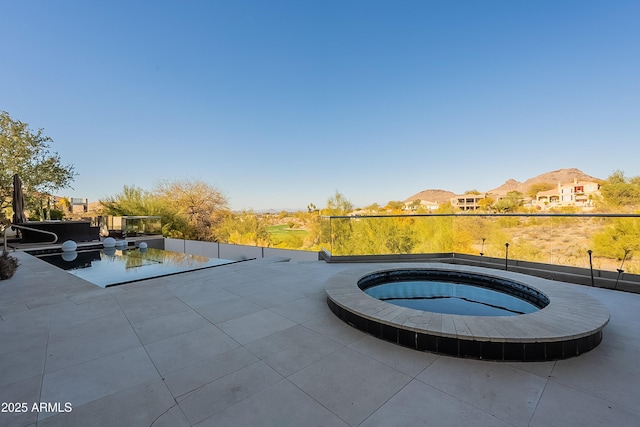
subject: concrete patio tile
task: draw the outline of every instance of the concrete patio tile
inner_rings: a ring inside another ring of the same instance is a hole
[[[288,275],[287,272],[272,268],[272,265],[263,265],[262,268],[248,268],[243,271],[243,275],[248,279],[255,281],[268,281],[272,283],[277,283],[281,281],[286,279],[292,272],[290,271]],[[289,264],[290,267],[293,264]]]
[[[413,380],[395,395],[362,423],[360,427],[415,426],[422,426],[457,427],[461,426],[488,427],[512,427],[512,425],[500,419],[454,397],[421,382]]]
[[[76,304],[66,299],[64,301],[59,303],[35,308],[27,308],[26,310],[22,311],[5,314],[2,319],[5,321],[14,320],[18,322],[24,322],[24,324],[43,322],[49,322],[53,319],[62,318],[66,318],[66,313],[76,309]]]
[[[212,323],[217,324],[250,314],[264,310],[264,308],[242,297],[234,296],[233,298],[222,301],[217,301],[204,306],[200,306],[196,309],[200,314]]]
[[[442,356],[421,373],[416,379],[446,393],[513,425],[526,426],[534,412],[545,387],[547,380],[520,370],[508,365],[492,362],[460,359]]]
[[[264,282],[251,278],[249,278],[243,275],[237,275],[231,280],[226,284],[222,286],[222,288],[238,296],[242,297],[246,297],[251,295],[256,292],[263,290],[265,286]]]
[[[28,306],[23,302],[16,302],[2,301],[0,304],[0,320],[6,320],[7,316],[13,315],[24,312],[29,311]]]
[[[629,329],[622,330],[618,328],[607,328],[603,335],[603,339],[600,345],[591,351],[596,355],[601,356],[611,361],[617,365],[622,365],[628,370],[634,374],[640,374],[640,364],[636,363],[638,359],[638,354],[640,354],[640,342],[637,342],[637,333],[640,329],[640,324],[636,329],[635,325],[629,325]],[[628,337],[635,333],[635,337]]]
[[[339,349],[343,347],[343,345],[304,327],[298,325],[244,346],[259,357],[285,377],[292,374]]]
[[[64,313],[64,311],[59,309],[61,305],[66,305],[72,308],[74,304],[68,300],[68,296],[61,292],[56,292],[56,289],[53,285],[52,287],[28,300],[25,301],[26,306],[31,310],[45,309],[49,308],[56,312],[56,314]]]
[[[333,313],[329,312],[322,316],[313,319],[303,323],[303,326],[315,331],[344,345],[348,345],[366,336],[366,334],[352,327],[336,317]]]
[[[293,322],[268,310],[258,312],[224,322],[217,326],[239,343],[243,345],[262,338],[288,328],[296,325]]]
[[[167,385],[173,396],[177,398],[182,396],[226,375],[230,374],[240,369],[257,362],[259,359],[242,346],[234,349],[214,356],[168,374],[164,378]]]
[[[178,404],[191,424],[195,424],[240,401],[281,380],[283,377],[263,362],[258,361],[206,385],[178,399]]]
[[[0,386],[2,386],[43,374],[45,365],[46,348],[46,344],[41,344],[14,352],[0,355]]]
[[[49,329],[50,321],[44,320],[26,323],[20,319],[9,319],[4,321],[0,322],[0,343],[3,343],[0,347],[0,355],[14,352],[41,345],[46,345],[49,335]]]
[[[131,387],[92,401],[82,405],[74,406],[71,412],[63,414],[53,415],[39,422],[39,426],[47,427],[90,426],[153,426],[163,425],[181,427],[190,425],[181,412],[162,380],[159,378]]]
[[[267,388],[212,416],[196,426],[200,427],[272,426],[285,427],[347,427],[346,423],[292,384],[286,380],[282,380]]]
[[[212,303],[226,301],[230,300],[238,296],[229,291],[217,286],[207,284],[196,286],[190,283],[179,288],[179,292],[175,290],[171,291],[183,302],[193,308],[198,308]]]
[[[264,359],[285,349],[290,347],[303,345],[313,341],[318,338],[326,338],[320,334],[301,325],[296,325],[245,345],[244,347],[250,351],[260,359]]]
[[[528,362],[524,363],[520,362],[504,362],[504,364],[528,373],[536,375],[544,379],[548,379],[551,375],[557,361],[546,361],[544,362]]]
[[[89,402],[149,381],[159,377],[158,373],[143,348],[139,347],[133,349],[110,355],[94,360],[45,374],[42,381],[42,393],[39,401],[46,402],[69,402],[74,408]],[[40,419],[44,418],[42,413]]]
[[[206,327],[211,325],[209,321],[193,310],[186,310],[171,314],[166,316],[156,317],[138,322],[134,326],[134,330],[142,343],[146,345],[182,334]]]
[[[343,348],[288,377],[291,382],[350,425],[357,425],[368,417],[381,405],[408,383],[412,379],[402,373],[356,351],[348,348]]]
[[[102,317],[107,316],[116,311],[121,311],[121,307],[115,297],[109,296],[108,298],[98,299],[79,303],[75,302],[64,311],[58,311],[55,316],[51,316],[52,324],[59,325],[62,327],[70,327],[85,322],[89,322]]]
[[[80,292],[76,292],[72,295],[68,296],[68,300],[77,304],[93,303],[112,302],[117,302],[115,295],[123,291],[117,286],[107,288],[103,288],[96,286],[92,286],[91,288],[87,288]]]
[[[119,301],[126,316],[132,324],[137,324],[143,321],[176,313],[192,309],[189,306],[173,295],[159,295],[157,296],[150,296],[148,300],[143,298],[133,300],[129,300],[124,297],[118,296]]]
[[[145,346],[147,351],[158,371],[165,375],[169,373],[238,347],[238,344],[213,325],[202,328],[170,338],[152,343]]]
[[[22,282],[0,282],[0,400],[15,398],[29,402],[71,402],[74,411],[68,414],[40,414],[38,425],[143,425],[148,426],[219,425],[412,425],[551,425],[637,425],[640,365],[636,362],[640,347],[640,295],[583,287],[577,288],[601,300],[612,312],[601,346],[579,357],[560,361],[532,363],[501,363],[454,358],[409,350],[369,336],[339,320],[327,307],[323,281],[355,266],[319,263],[247,263],[103,289],[79,281],[67,282],[68,275],[36,259],[34,268],[21,268]],[[37,413],[8,417],[0,413],[0,425],[35,425]],[[383,306],[374,309],[383,314]]]
[[[169,280],[164,280],[163,287],[168,290],[176,296],[191,295],[209,290],[215,288],[219,288],[226,282],[222,279],[224,275],[220,274],[220,270],[216,270],[216,274],[212,274],[208,268],[191,272],[186,280],[174,280],[181,276],[176,276],[172,277],[168,276],[164,278]]]
[[[178,287],[184,280],[184,278],[177,278],[177,276],[168,276],[120,285],[116,287],[121,291],[114,295],[123,307],[145,302],[151,300],[169,299],[176,296],[167,288],[167,284],[173,283]]]
[[[572,359],[557,361],[550,379],[553,381],[602,399],[614,403],[619,407],[624,407],[630,410],[638,409],[638,396],[640,396],[640,374],[638,370],[637,353],[635,353],[636,362],[629,364],[630,357],[623,358],[622,362],[597,352],[593,351]]]
[[[64,318],[59,317],[51,319],[49,342],[56,342],[67,339],[88,335],[94,335],[110,329],[118,328],[129,327],[130,323],[115,300],[114,303],[109,305],[99,304],[83,304],[82,308],[65,314]]]
[[[298,299],[301,295],[292,292],[288,289],[286,289],[277,285],[273,285],[264,283],[259,283],[250,294],[243,297],[265,308],[269,308]]]
[[[550,381],[547,385],[529,425],[533,427],[572,427],[597,426],[636,427],[640,418],[640,412],[621,406],[614,402],[608,401],[566,386]]]
[[[284,281],[282,280],[278,281],[278,287],[292,294],[297,299],[312,296],[324,291],[324,282],[308,276],[306,272],[297,275],[293,271],[290,276]]]
[[[349,347],[385,364],[411,377],[414,377],[441,356],[435,354],[418,351],[381,340],[371,336],[366,336],[361,339],[349,345]]]
[[[330,311],[330,309],[325,305],[318,304],[316,295],[311,296],[302,298],[279,305],[271,307],[270,310],[296,323],[303,323],[316,317],[318,317]]]
[[[107,355],[117,353],[126,350],[135,348],[140,346],[140,341],[130,325],[112,328],[98,328],[95,334],[83,335],[68,339],[50,341],[47,347],[47,354],[46,359],[45,372],[49,372],[75,365],[91,360],[97,359]]]
[[[25,410],[15,411],[0,411],[0,425],[5,426],[24,426],[37,421],[37,412],[32,411],[33,404],[40,401],[40,395],[42,376],[38,375],[33,377],[16,382],[0,387],[0,402],[9,404],[18,402],[27,404]]]

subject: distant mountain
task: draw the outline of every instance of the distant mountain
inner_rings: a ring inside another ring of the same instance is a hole
[[[559,182],[564,184],[569,183],[576,179],[579,181],[603,181],[600,179],[588,175],[576,168],[566,168],[544,173],[529,179],[522,183],[512,179],[507,180],[504,184],[494,189],[488,191],[488,193],[495,195],[504,195],[511,191],[518,191],[525,194],[531,185],[542,183],[548,183],[556,185]]]
[[[450,191],[435,189],[429,189],[420,192],[406,199],[404,202],[410,202],[414,200],[421,200],[441,203],[448,202],[451,198],[456,196],[456,194]]]
[[[511,191],[516,191],[520,192],[524,194],[526,191],[525,184],[514,179],[508,179],[505,183],[498,187],[487,192],[488,193],[496,195],[505,195]]]
[[[576,179],[579,181],[602,181],[601,179],[590,176],[576,168],[566,168],[544,173],[523,182],[520,182],[514,179],[508,179],[505,183],[500,186],[486,192],[496,196],[506,195],[509,191],[518,191],[525,194],[531,185],[541,183],[548,183],[556,185],[559,182],[564,184],[569,183]],[[428,189],[413,195],[406,199],[405,202],[410,202],[417,199],[422,200],[441,203],[448,202],[451,198],[457,195],[450,191],[435,189]]]

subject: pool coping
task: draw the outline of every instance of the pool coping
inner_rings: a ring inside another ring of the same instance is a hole
[[[338,317],[361,330],[383,339],[420,350],[432,351],[456,356],[506,360],[556,360],[581,354],[597,346],[602,338],[602,331],[611,317],[606,307],[593,298],[572,288],[573,285],[518,273],[478,267],[435,263],[388,263],[355,267],[336,274],[327,280],[325,286],[329,306]],[[464,271],[516,281],[545,294],[551,300],[546,307],[533,313],[514,316],[471,316],[433,313],[397,306],[374,298],[364,293],[357,284],[360,279],[374,272],[405,269],[426,270]]]

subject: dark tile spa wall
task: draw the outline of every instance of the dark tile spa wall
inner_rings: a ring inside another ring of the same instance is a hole
[[[602,339],[602,330],[591,335],[573,340],[554,342],[535,342],[529,343],[476,341],[442,336],[400,329],[377,321],[364,318],[342,308],[331,300],[327,299],[328,304],[333,313],[345,322],[354,327],[377,338],[417,350],[430,352],[459,357],[501,361],[545,361],[563,359],[577,356],[590,350],[597,346]]]

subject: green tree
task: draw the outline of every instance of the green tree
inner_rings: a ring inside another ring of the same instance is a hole
[[[553,189],[557,187],[554,184],[545,182],[540,182],[542,183],[537,183],[533,184],[527,189],[526,194],[529,198],[535,199],[538,193],[544,191],[552,190]]]
[[[322,232],[322,218],[317,210],[307,214],[304,218],[304,227],[307,231],[307,235],[305,237],[303,241],[303,246],[305,249],[318,250],[321,248]]]
[[[270,234],[265,223],[252,211],[244,211],[238,214],[234,214],[230,210],[223,213],[221,220],[216,228],[215,233],[218,241],[234,244],[266,246],[271,246]]]
[[[481,211],[489,211],[491,207],[495,202],[495,201],[496,200],[491,197],[487,196],[486,197],[478,201],[478,205]]]
[[[366,213],[377,213],[380,209],[380,207],[378,203],[374,203],[370,205],[364,207],[364,210],[368,212]]]
[[[522,206],[523,197],[523,193],[516,191],[509,191],[504,197],[500,198],[497,202],[492,205],[492,208],[499,212],[503,212],[503,213],[516,211],[518,207]]]
[[[409,205],[411,210],[414,211],[420,211],[422,207],[420,199],[413,199],[415,200],[411,201],[410,205]]]
[[[325,209],[321,210],[323,215],[345,215],[349,213],[353,210],[353,206],[352,202],[347,199],[343,194],[338,191],[336,191],[334,195],[328,199]]]
[[[159,200],[150,192],[135,186],[129,186],[125,185],[122,192],[113,196],[108,197],[100,201],[104,213],[108,215],[119,216],[136,216],[159,215],[163,213],[163,209]]]
[[[627,179],[623,170],[615,170],[607,179],[607,183],[610,184],[625,184],[627,183]]]
[[[629,260],[633,253],[640,251],[640,220],[633,218],[614,218],[611,222],[603,231],[595,234],[592,239],[593,250],[595,255],[621,260],[627,253]]]
[[[192,240],[215,241],[216,237],[215,233],[216,227],[222,220],[224,215],[228,209],[226,198],[220,191],[208,184],[201,181],[183,180],[181,181],[164,181],[157,184],[153,191],[148,191],[132,186],[125,186],[121,194],[101,200],[104,213],[115,216],[138,215],[157,215],[162,216],[163,234],[168,237],[183,238]]]
[[[627,179],[622,171],[616,170],[613,174],[609,176],[606,182],[602,186],[600,190],[604,201],[607,205],[616,207],[623,206],[634,206],[640,204],[640,177],[634,177],[630,179]]]
[[[0,219],[7,216],[4,213],[7,208],[11,206],[11,197],[13,190],[13,175],[18,174],[22,182],[28,209],[46,205],[42,200],[48,200],[54,191],[69,187],[76,175],[73,166],[63,164],[58,153],[51,150],[50,144],[54,141],[43,133],[43,128],[33,132],[27,123],[12,119],[6,111],[1,111],[0,116]]]
[[[398,213],[402,211],[405,207],[405,206],[404,202],[400,201],[389,201],[385,207],[395,213]]]
[[[100,201],[102,208],[102,212],[107,215],[120,216],[161,216],[162,228],[163,235],[167,237],[180,238],[187,238],[189,226],[187,219],[183,217],[167,203],[155,194],[151,192],[135,186],[127,186],[125,185],[122,192],[114,196],[108,197]]]
[[[332,218],[321,221],[321,241],[328,244],[333,255],[346,255],[350,254],[349,242],[351,237],[352,230],[350,218]],[[344,216],[353,211],[353,204],[340,192],[336,191],[335,195],[328,199],[326,207],[321,211],[323,216]]]
[[[163,181],[155,185],[154,193],[170,211],[174,212],[188,224],[183,232],[186,238],[193,240],[216,241],[215,230],[216,226],[222,221],[224,215],[228,210],[228,201],[222,192],[209,184],[199,180],[179,180],[177,181]]]

